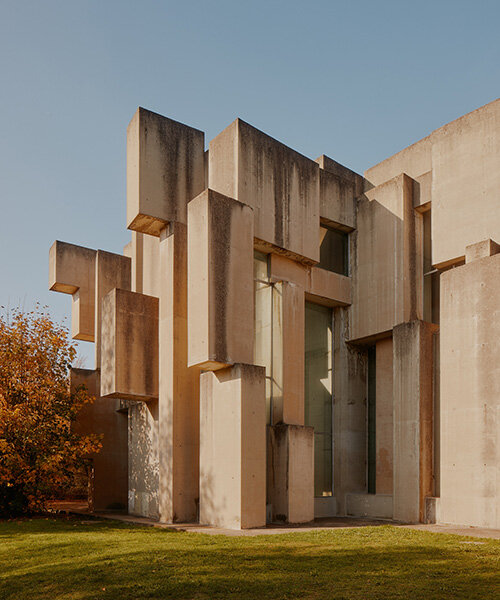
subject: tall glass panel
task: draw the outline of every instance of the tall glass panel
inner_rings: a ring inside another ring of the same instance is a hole
[[[333,452],[332,395],[332,309],[306,302],[305,311],[305,424],[314,427],[315,464],[314,491],[315,497],[333,496]]]

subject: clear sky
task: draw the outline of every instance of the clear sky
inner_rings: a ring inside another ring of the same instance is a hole
[[[139,105],[203,130],[208,141],[238,116],[313,159],[323,153],[360,172],[428,134],[434,129],[500,96],[500,0],[424,0],[266,1],[212,0],[168,1],[152,0],[0,0],[0,305],[32,307],[36,300],[48,305],[57,321],[70,314],[71,297],[47,291],[48,249],[55,239],[120,253],[131,237],[125,226],[125,144],[127,123]],[[92,356],[92,345],[81,343],[81,354]]]

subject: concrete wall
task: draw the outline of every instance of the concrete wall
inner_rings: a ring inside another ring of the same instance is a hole
[[[392,494],[393,488],[393,347],[392,338],[380,340],[376,343],[376,494]]]
[[[159,447],[158,432],[158,400],[152,400],[148,403],[130,401],[128,411],[128,513],[150,518],[159,518],[159,463],[158,451]]]
[[[204,189],[204,136],[202,132],[142,108],[138,108],[127,129],[127,227],[133,230],[158,236],[162,228],[169,222],[187,223],[187,203]]]
[[[265,372],[263,367],[240,364],[213,372],[204,372],[201,376],[200,405],[200,523],[235,529],[265,526],[266,520],[266,440],[265,417]]]
[[[131,400],[149,400],[158,396],[158,298],[115,288],[102,299],[101,360],[101,395]]]
[[[253,272],[253,210],[247,206],[212,190],[207,190],[188,204],[188,307],[189,365],[207,369],[217,368],[238,362],[251,364],[253,360],[254,316]]]
[[[319,197],[320,185],[318,164],[289,148],[238,118],[209,144],[209,187],[219,192],[246,204],[254,209],[255,237],[264,243],[288,252],[303,260],[313,263],[319,261],[319,249],[316,239],[319,222]]]
[[[99,371],[73,368],[70,371],[70,386],[73,391],[82,384],[96,400],[91,404],[83,407],[75,424],[75,431],[81,434],[95,433],[102,436],[102,447],[99,453],[92,456],[94,469],[93,488],[93,506],[95,510],[118,509],[125,509],[127,505],[128,478],[127,473],[128,464],[127,455],[127,414],[120,411],[121,405],[119,400],[98,397],[100,387]]]
[[[441,324],[440,328],[441,380],[441,517],[442,522],[500,528],[500,304],[500,253],[494,256],[482,258],[443,273],[441,277]]]

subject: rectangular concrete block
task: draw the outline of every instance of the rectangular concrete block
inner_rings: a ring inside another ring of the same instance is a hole
[[[346,276],[317,267],[310,267],[306,290],[306,298],[314,302],[327,306],[346,306],[351,304],[351,278]]]
[[[440,432],[441,460],[441,522],[482,527],[500,528],[500,284],[500,253],[447,271],[441,275],[440,376],[441,425]]]
[[[494,255],[500,253],[500,244],[490,239],[489,239],[466,246],[465,257],[465,262],[469,263],[479,259],[489,257]],[[499,234],[499,240],[500,238],[500,232]]]
[[[204,133],[200,131],[140,107],[136,112],[127,129],[127,225],[129,229],[156,236],[167,223],[176,221],[186,224],[187,214],[187,203],[204,190]]]
[[[120,401],[99,397],[100,382],[99,377],[99,371],[93,370],[70,368],[70,388],[73,392],[80,386],[84,386],[90,395],[95,397],[95,401],[91,404],[85,405],[80,412],[74,426],[74,431],[80,434],[97,434],[102,436],[102,447],[99,453],[92,456],[93,468],[92,502],[94,510],[116,509],[126,509],[128,484],[127,414],[120,411]]]
[[[356,198],[363,193],[363,177],[326,156],[322,155],[316,161],[320,167],[320,216],[323,222],[340,228],[347,231],[352,231],[355,227],[355,218]]]
[[[357,340],[390,332],[395,325],[423,317],[423,254],[422,215],[413,209],[413,180],[403,173],[387,182],[366,192],[366,198],[358,203],[357,230],[352,234],[354,247],[352,283],[351,340]]]
[[[101,396],[141,401],[147,401],[158,397],[158,309],[158,298],[115,288],[104,297],[102,304],[101,357]]]
[[[296,425],[288,425],[284,423],[268,427],[268,451],[267,470],[268,501],[272,506],[272,520],[290,523],[305,523],[314,520],[314,428]]]
[[[255,229],[255,238],[271,246],[287,252],[299,260],[313,264],[319,261],[319,247],[317,241],[317,233],[319,226],[319,196],[320,190],[319,165],[241,120],[237,119],[209,144],[209,188],[246,204],[254,209]]]
[[[394,519],[413,523],[425,521],[425,498],[433,495],[434,486],[433,477],[433,336],[438,326],[420,321],[414,321],[396,326],[393,331],[393,392],[394,396],[393,421],[393,483]]]
[[[91,249],[55,240],[49,251],[49,289],[54,291],[71,294],[73,299],[72,308],[72,324],[71,333],[73,339],[88,341],[94,341],[95,337],[95,275],[96,251]]]
[[[99,249],[96,253],[95,280],[95,363],[99,368],[101,364],[101,337],[102,315],[102,300],[109,292],[115,288],[126,290],[131,290],[131,259],[126,256],[100,250]]]
[[[188,365],[208,369],[214,369],[238,362],[253,363],[254,317],[253,262],[253,210],[247,206],[212,190],[205,190],[202,194],[189,203],[188,212]]]
[[[265,368],[256,366],[237,364],[232,367],[212,372],[201,373],[200,392],[200,523],[234,529],[240,529],[266,526],[266,427],[265,404]]]

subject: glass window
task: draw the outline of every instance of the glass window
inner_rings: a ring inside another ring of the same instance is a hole
[[[320,229],[320,261],[317,266],[324,269],[347,276],[349,273],[348,262],[349,258],[348,253],[348,248],[349,234],[339,230],[321,226]]]

